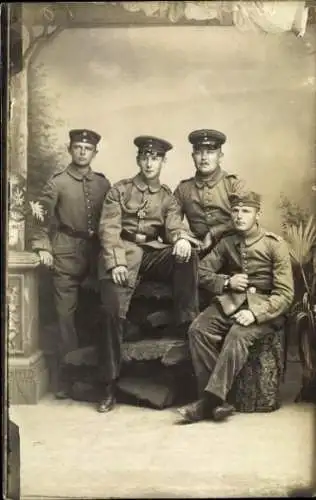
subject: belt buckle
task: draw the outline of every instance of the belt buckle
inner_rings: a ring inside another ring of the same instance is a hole
[[[248,292],[251,294],[255,294],[257,290],[256,291],[256,287],[252,286],[250,288],[249,286]]]
[[[88,234],[89,238],[92,238],[94,236],[95,232],[92,230],[88,230]]]
[[[135,242],[139,244],[144,243],[146,242],[146,238],[147,238],[145,234],[137,233],[135,235]]]

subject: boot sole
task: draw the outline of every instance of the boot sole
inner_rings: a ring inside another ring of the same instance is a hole
[[[213,412],[212,417],[213,420],[217,422],[225,420],[229,417],[233,415],[235,412],[236,411],[232,408],[221,408],[221,409],[215,412]]]

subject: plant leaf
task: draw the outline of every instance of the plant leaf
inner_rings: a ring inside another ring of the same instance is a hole
[[[298,225],[291,224],[286,226],[285,231],[285,237],[288,243],[289,247],[289,251],[292,259],[295,264],[303,266],[310,260],[313,246],[316,245],[316,228],[315,221],[312,214],[304,225],[301,221]]]

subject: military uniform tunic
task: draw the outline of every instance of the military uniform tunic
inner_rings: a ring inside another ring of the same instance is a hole
[[[162,249],[182,238],[190,239],[182,220],[178,205],[167,185],[160,184],[155,187],[148,187],[139,174],[132,178],[120,181],[112,187],[105,200],[100,220],[99,233],[102,248],[100,264],[100,279],[107,277],[109,272],[113,267],[123,265],[129,267],[130,275],[130,287],[135,285],[141,259],[141,251],[137,250],[138,246]],[[144,242],[139,241],[138,245],[122,238],[122,231],[126,231],[131,234],[146,236],[148,241]]]
[[[198,277],[198,256],[193,250],[190,260],[185,263],[178,263],[172,254],[174,244],[181,238],[190,239],[182,220],[178,204],[167,186],[158,184],[153,188],[147,185],[139,174],[132,178],[116,183],[109,192],[105,200],[100,221],[99,233],[101,245],[100,265],[99,270],[102,307],[102,333],[98,346],[100,382],[108,384],[119,377],[121,358],[121,344],[125,319],[139,276],[143,279],[162,281],[171,284],[173,292],[175,336],[177,328],[192,321],[198,313],[198,295],[197,291]],[[128,270],[128,286],[115,285],[112,280],[112,269],[118,266],[126,266]]]
[[[225,237],[218,244],[200,263],[199,272],[200,285],[211,291],[216,296],[212,304],[200,314],[192,324],[189,333],[191,353],[200,391],[208,391],[225,400],[236,376],[248,358],[248,348],[257,338],[283,326],[284,316],[292,303],[294,292],[292,268],[287,244],[282,238],[259,227],[255,233],[247,239],[237,234]],[[228,277],[238,273],[247,273],[249,284],[246,292],[235,292],[224,289],[224,284]],[[254,314],[255,322],[248,326],[240,326],[231,315],[242,309],[248,309]]]
[[[174,194],[181,208],[182,214],[186,216],[191,230],[194,236],[202,241],[208,232],[209,232],[213,242],[217,241],[228,231],[232,229],[230,205],[228,198],[229,194],[235,191],[241,187],[242,181],[234,174],[230,174],[220,169],[211,180],[205,180],[197,174],[193,177],[180,182],[175,191]]]
[[[48,181],[44,189],[40,200],[46,212],[46,218],[45,225],[35,230],[32,239],[32,250],[48,250],[54,257],[53,275],[54,291],[60,336],[58,349],[61,357],[71,350],[76,348],[77,340],[74,323],[74,315],[77,305],[77,294],[80,283],[91,273],[96,274],[96,266],[99,250],[99,243],[96,234],[104,198],[110,187],[110,183],[104,175],[93,171],[89,168],[84,174],[75,166],[70,164],[66,169],[53,175]],[[51,235],[52,224],[57,227]]]

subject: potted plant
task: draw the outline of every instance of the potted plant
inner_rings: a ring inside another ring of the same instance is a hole
[[[301,401],[316,402],[316,272],[316,224],[315,217],[284,197],[282,197],[281,206],[283,213],[283,230],[284,236],[288,244],[293,266],[293,270],[295,283],[295,299],[289,314],[289,323],[294,330],[298,341],[298,351],[303,373],[301,390],[295,401]]]
[[[24,226],[26,221],[29,216],[36,222],[43,222],[45,213],[43,208],[39,201],[29,199],[26,190],[24,177],[18,173],[10,173],[9,178],[8,207],[8,245],[10,250],[15,250],[24,247]]]

